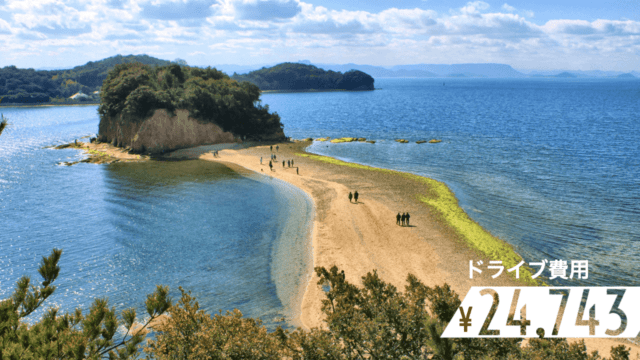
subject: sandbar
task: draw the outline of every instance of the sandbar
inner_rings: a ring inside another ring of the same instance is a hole
[[[474,220],[464,219],[465,224],[456,224],[460,219],[448,217],[446,211],[458,211],[430,205],[428,198],[435,193],[445,191],[442,183],[410,174],[347,163],[309,153],[304,150],[311,142],[306,140],[287,143],[273,144],[273,151],[268,144],[222,144],[197,147],[175,151],[165,157],[196,159],[220,162],[233,168],[240,167],[282,180],[302,190],[312,199],[314,208],[311,240],[314,267],[330,267],[335,265],[344,271],[348,281],[360,285],[362,276],[375,270],[383,280],[404,291],[408,274],[412,274],[428,286],[448,284],[463,298],[471,286],[514,286],[537,285],[526,279],[517,280],[506,274],[494,279],[488,270],[469,279],[469,260],[488,262],[496,259],[494,250],[516,262],[519,255],[507,244],[477,226],[468,226]],[[317,284],[319,278],[312,273],[302,300],[300,322],[304,328],[325,327],[321,304],[325,294]],[[609,356],[610,347],[621,343],[631,348],[631,355],[640,354],[640,347],[624,339],[584,339],[589,352],[596,350],[603,356]],[[411,226],[398,226],[395,217],[398,212],[411,213]],[[360,196],[357,203],[348,200],[348,193],[357,191]],[[109,156],[120,157],[126,154],[109,148]],[[271,154],[276,154],[273,170],[268,167]],[[450,207],[457,207],[457,202],[452,194],[444,194],[453,198],[453,204],[444,204]],[[468,237],[475,237],[483,241],[474,244]],[[294,160],[294,167],[286,166],[286,160]],[[215,150],[219,151],[216,158],[211,152]]]

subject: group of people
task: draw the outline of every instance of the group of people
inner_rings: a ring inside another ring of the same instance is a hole
[[[272,161],[276,161],[277,158],[275,154],[271,154],[270,164]],[[260,157],[260,164],[262,164],[263,159],[264,158]]]
[[[219,156],[218,151],[218,150],[214,151],[212,153],[214,157],[218,157]]]
[[[407,213],[401,213],[403,214],[398,213],[396,216],[396,222],[398,225],[405,226],[409,226],[410,215],[407,211]]]
[[[349,192],[348,198],[351,203],[353,198],[357,204],[358,201],[358,197],[359,197],[358,191],[355,191],[355,193]]]
[[[274,163],[277,159],[277,155],[271,152],[270,156],[269,167],[271,171],[273,171]],[[294,164],[294,160],[292,159],[290,160],[282,160],[282,164],[283,168],[287,167],[292,168],[290,167],[295,167]],[[260,164],[262,165],[263,161],[263,157],[260,157]],[[299,168],[296,167],[296,173],[299,174]],[[273,145],[271,145],[269,150],[273,151]],[[276,151],[280,150],[278,145],[276,145],[276,146]]]

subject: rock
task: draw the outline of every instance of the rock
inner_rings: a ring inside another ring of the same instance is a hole
[[[430,142],[428,143],[438,143],[442,141],[443,140],[436,139],[432,139],[428,141]]]
[[[350,137],[342,137],[344,138],[340,138],[331,140],[331,143],[339,143],[348,142],[352,142],[358,139]]]
[[[376,141],[372,140],[367,140],[366,142],[371,144],[375,144]]]
[[[408,143],[409,141],[405,139],[395,139],[396,142],[403,143]]]
[[[428,141],[424,140],[420,140],[415,142],[418,144],[426,143]]]
[[[161,153],[179,149],[208,144],[229,143],[236,141],[232,133],[223,131],[219,126],[213,123],[203,123],[189,116],[189,110],[177,109],[174,117],[163,109],[157,109],[151,117],[140,120],[123,118],[121,114],[116,118],[106,118],[101,120],[99,127],[99,139],[119,147],[130,147],[133,152],[138,153],[145,152],[152,153]],[[280,140],[284,138],[284,133],[280,134],[274,134],[262,140]]]

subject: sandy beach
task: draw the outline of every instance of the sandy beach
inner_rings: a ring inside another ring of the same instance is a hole
[[[428,286],[448,284],[463,298],[471,286],[515,286],[532,285],[524,279],[517,280],[505,274],[493,280],[492,272],[486,271],[469,280],[469,260],[489,262],[497,257],[486,255],[498,245],[505,256],[518,257],[509,245],[491,236],[485,230],[481,238],[491,237],[495,243],[487,248],[470,243],[448,218],[424,202],[426,198],[435,191],[433,183],[416,176],[380,169],[349,165],[332,159],[317,156],[303,151],[311,142],[293,142],[274,145],[271,152],[269,145],[244,144],[222,144],[179,150],[169,154],[168,158],[186,158],[220,162],[232,168],[240,167],[284,181],[304,191],[313,201],[314,215],[311,239],[313,250],[313,267],[330,267],[334,265],[343,270],[348,281],[359,285],[362,276],[375,269],[384,280],[404,291],[408,274],[413,274]],[[313,273],[302,298],[300,323],[306,328],[323,327],[323,315],[320,309],[324,294],[317,284],[318,278]],[[640,348],[625,340],[609,339],[585,339],[589,351],[598,350],[601,355],[608,356],[610,347],[622,343],[632,348],[631,355],[640,354]],[[395,217],[398,212],[411,213],[411,227],[397,226]],[[349,201],[348,194],[357,190],[360,195],[357,203]],[[268,165],[273,152],[277,157],[272,172]],[[282,166],[283,161],[294,160],[295,167]],[[119,157],[117,151],[105,149],[110,156]],[[213,150],[218,150],[218,158],[212,155]],[[473,229],[477,235],[479,226]]]
[[[271,153],[269,145],[249,147],[244,149],[225,149],[221,146],[205,146],[177,151],[171,154],[172,158],[197,158],[225,163],[233,167],[238,166],[285,181],[303,190],[313,199],[315,209],[312,236],[314,266],[330,267],[335,265],[344,270],[348,281],[359,284],[362,276],[375,269],[382,278],[402,290],[406,284],[407,275],[412,273],[429,286],[448,284],[462,297],[471,286],[511,286],[522,285],[506,275],[493,280],[487,271],[469,280],[468,260],[489,260],[485,256],[471,249],[446,223],[419,200],[418,196],[428,191],[422,183],[393,173],[377,172],[331,164],[303,156],[308,154],[303,150],[310,142],[278,143],[279,151],[274,144],[273,152],[278,157],[271,172],[268,165]],[[319,307],[324,294],[316,284],[318,279],[314,274],[307,288],[302,305],[302,322],[305,328],[321,327],[323,318]],[[397,226],[395,217],[398,212],[409,212],[411,216],[411,227]],[[349,201],[347,193],[357,191],[361,194],[358,203]],[[282,160],[294,160],[295,167],[282,167]],[[218,157],[214,157],[211,153],[216,147],[220,148]]]

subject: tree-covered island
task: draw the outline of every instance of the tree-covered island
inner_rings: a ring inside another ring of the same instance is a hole
[[[210,68],[203,69],[174,64],[154,67],[138,63],[117,64],[109,73],[101,88],[99,109],[100,119],[98,140],[129,149],[135,152],[159,153],[197,145],[234,141],[237,137],[256,140],[285,140],[278,113],[269,113],[269,108],[260,104],[260,91],[257,86],[247,82],[239,83],[218,70]]]
[[[170,65],[171,61],[158,59],[147,55],[130,55],[126,56],[119,55],[64,70],[45,70],[23,69],[11,65],[0,69],[0,105],[11,105],[58,104],[62,105],[72,103],[97,103],[99,99],[98,92],[107,76],[108,72],[118,64],[137,62],[144,64],[157,66]]]
[[[313,90],[374,90],[374,79],[369,75],[361,71],[353,70],[344,73],[332,71],[326,71],[312,65],[308,65],[297,63],[283,63],[269,68],[264,68],[241,75],[235,74],[231,77],[237,81],[246,82],[250,82],[256,85],[262,90],[296,91]]]

